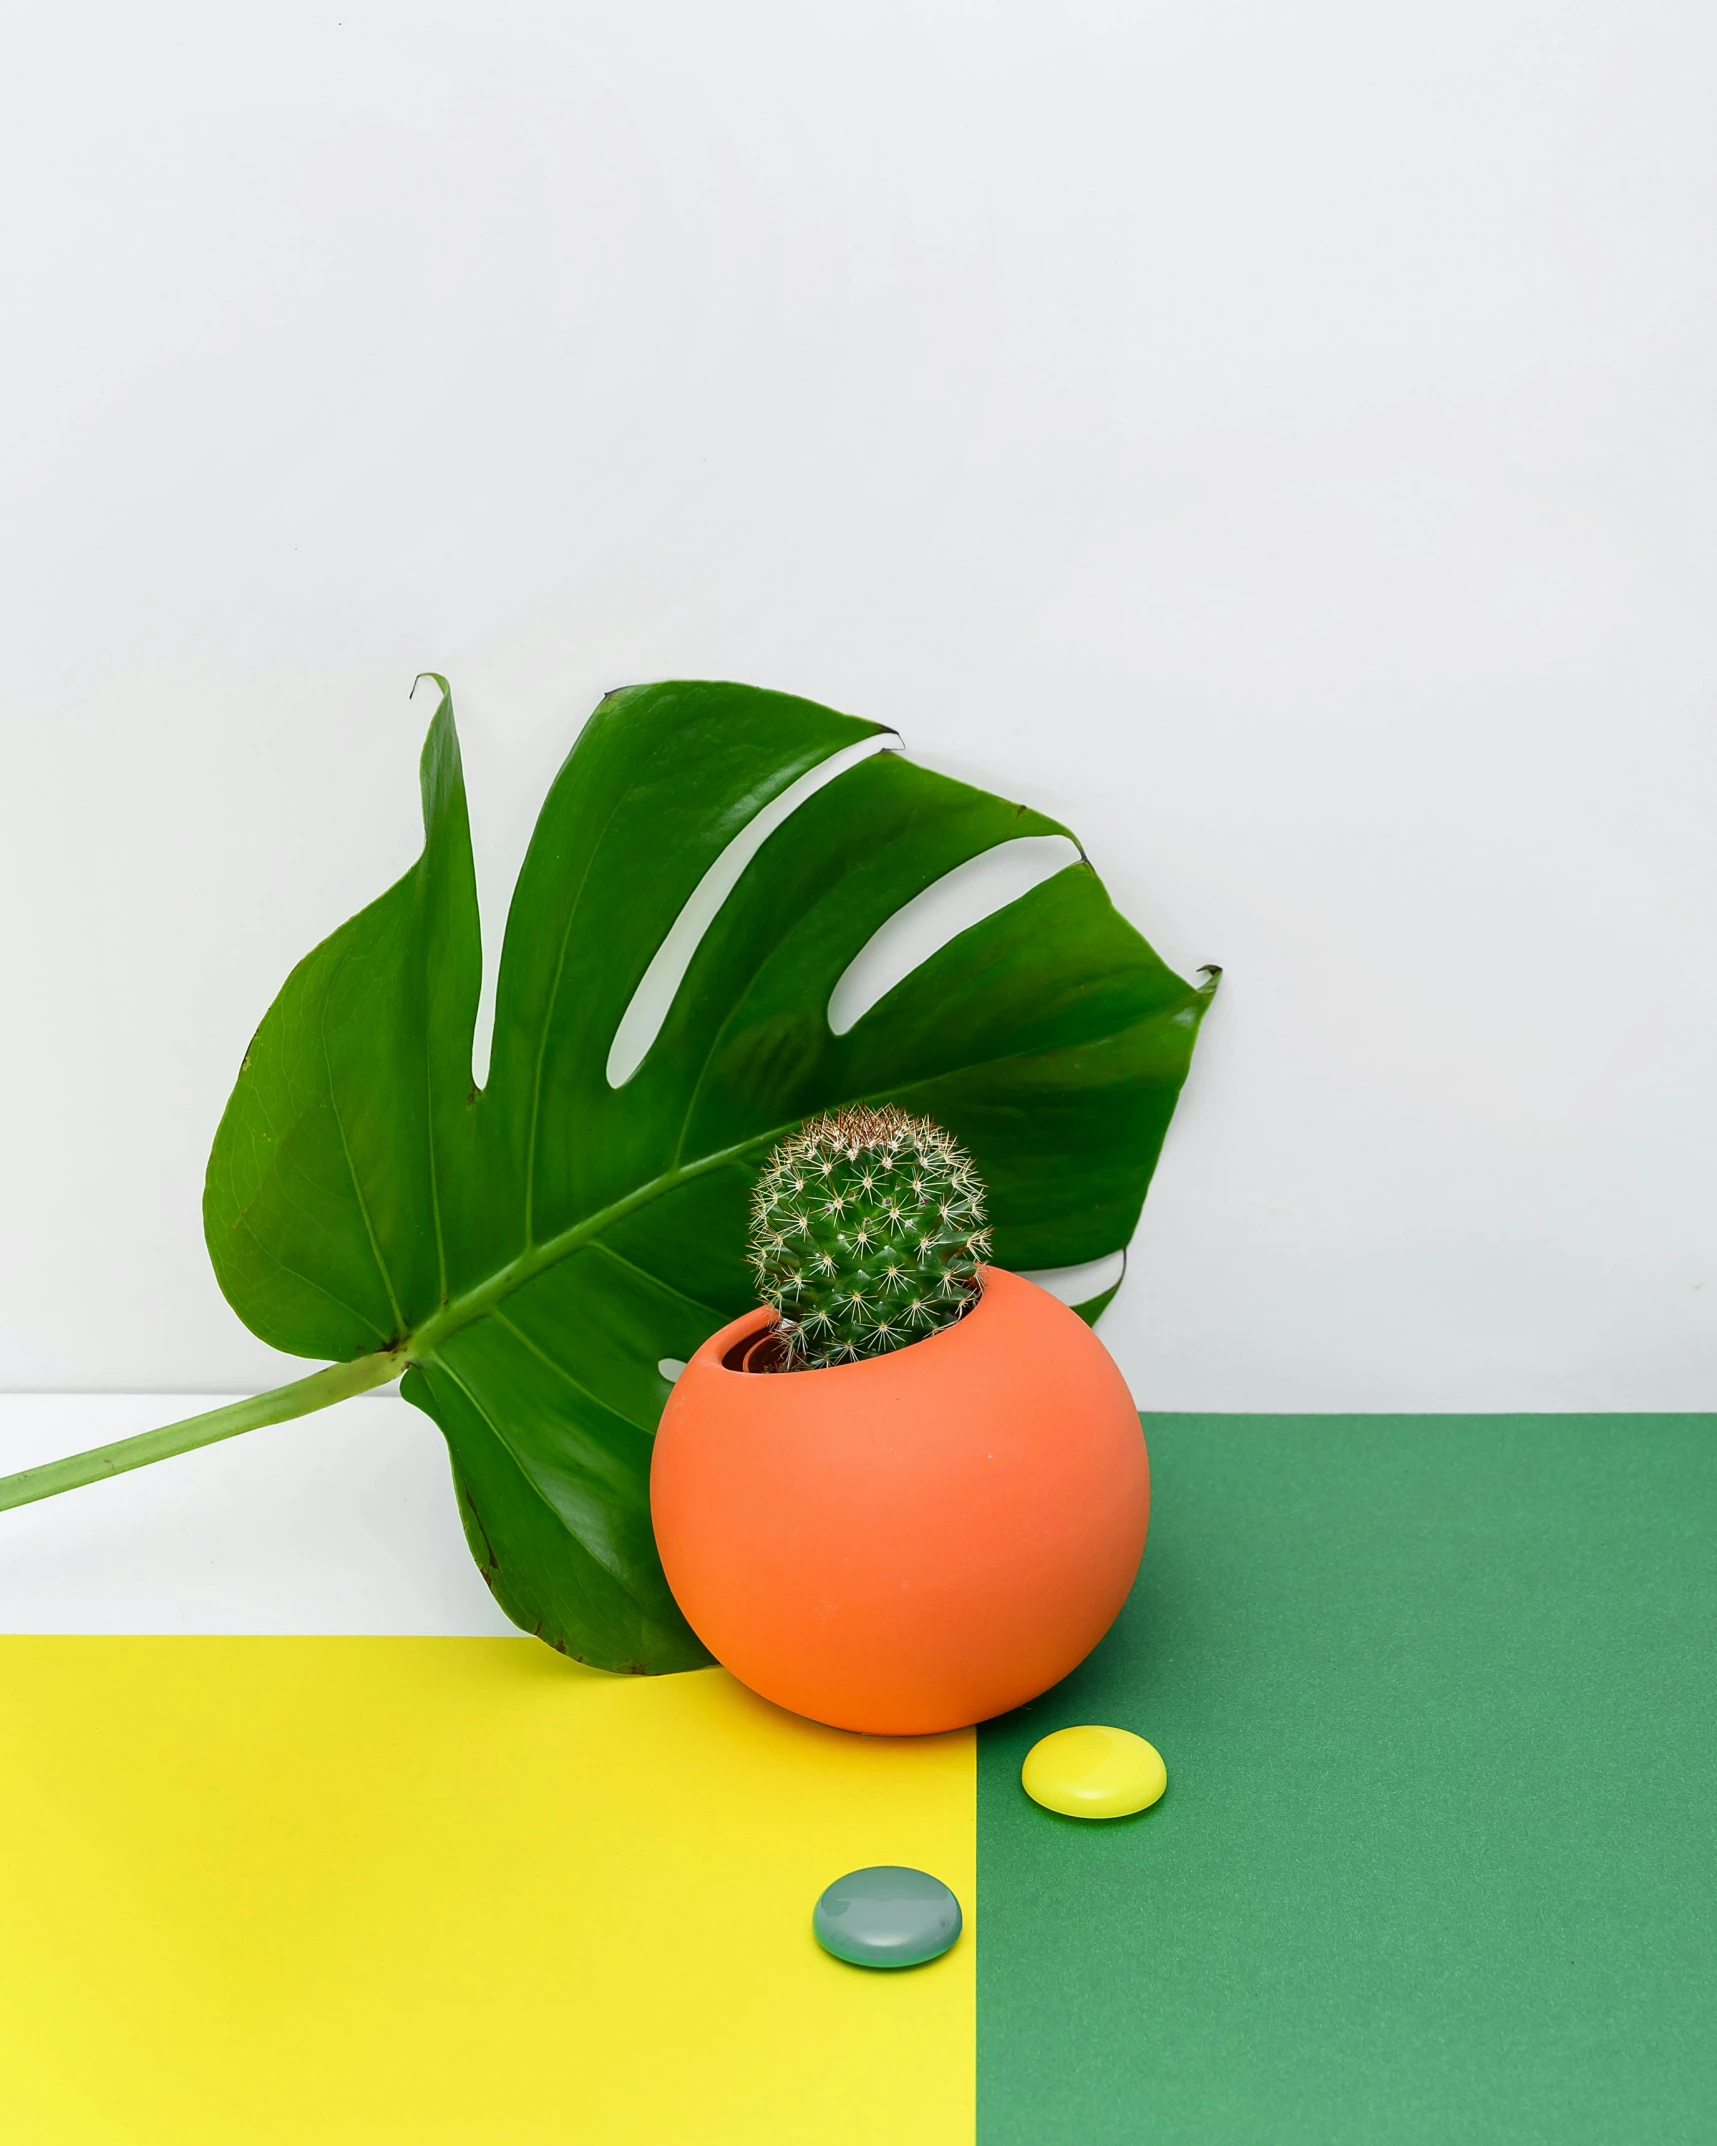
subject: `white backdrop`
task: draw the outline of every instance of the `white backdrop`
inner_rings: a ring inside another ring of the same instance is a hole
[[[0,34],[2,778],[0,782],[0,1389],[233,1391],[291,1374],[225,1310],[200,1245],[202,1161],[245,1042],[289,965],[415,854],[416,670],[452,674],[465,742],[491,954],[533,813],[582,716],[608,686],[673,675],[741,677],[895,724],[914,754],[1067,819],[1126,910],[1174,965],[1227,967],[1107,1336],[1148,1408],[1699,1408],[1717,1405],[1717,1021],[1707,948],[1714,912],[1717,15],[1699,0],[1443,0],[1443,5],[727,0],[78,6],[13,7]]]

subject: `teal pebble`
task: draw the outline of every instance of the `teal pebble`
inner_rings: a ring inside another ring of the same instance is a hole
[[[905,1968],[932,1960],[949,1950],[962,1932],[962,1912],[956,1896],[944,1883],[924,1871],[901,1866],[875,1866],[853,1871],[830,1885],[818,1899],[813,1916],[813,1931],[819,1944],[832,1955],[849,1963],[876,1968]]]

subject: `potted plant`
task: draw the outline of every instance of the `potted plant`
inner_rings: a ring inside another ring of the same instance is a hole
[[[896,1109],[855,1108],[814,1119],[772,1153],[754,1194],[750,1248],[763,1304],[719,1330],[693,1354],[664,1411],[651,1466],[651,1510],[665,1574],[686,1619],[714,1656],[753,1689],[791,1710],[845,1729],[909,1735],[955,1728],[1016,1707],[1067,1674],[1103,1636],[1124,1602],[1143,1553],[1149,1506],[1148,1462],[1138,1417],[1120,1372],[1084,1320],[1031,1281],[988,1265],[984,1192],[970,1158],[942,1128]]]

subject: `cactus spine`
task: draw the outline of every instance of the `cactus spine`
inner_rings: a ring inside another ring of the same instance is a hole
[[[885,1353],[949,1326],[970,1308],[978,1293],[977,1268],[990,1255],[984,1189],[970,1156],[940,1126],[889,1107],[851,1107],[811,1120],[770,1154],[752,1199],[750,1257],[762,1296],[777,1312],[791,1368],[821,1368]]]

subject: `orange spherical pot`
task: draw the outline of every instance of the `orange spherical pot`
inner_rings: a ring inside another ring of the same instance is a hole
[[[897,1735],[963,1727],[1021,1704],[1067,1674],[1100,1640],[1126,1599],[1143,1551],[1149,1511],[1148,1461],[1139,1420],[1117,1367],[1083,1320],[1032,1282],[988,1268],[980,1301],[960,1323],[888,1355],[827,1369],[768,1374],[726,1368],[723,1358],[775,1316],[761,1308],[730,1324],[698,1350],[672,1391],[656,1437],[650,1491],[656,1537],[672,1592],[698,1636],[737,1678],[777,1704],[836,1727]]]

